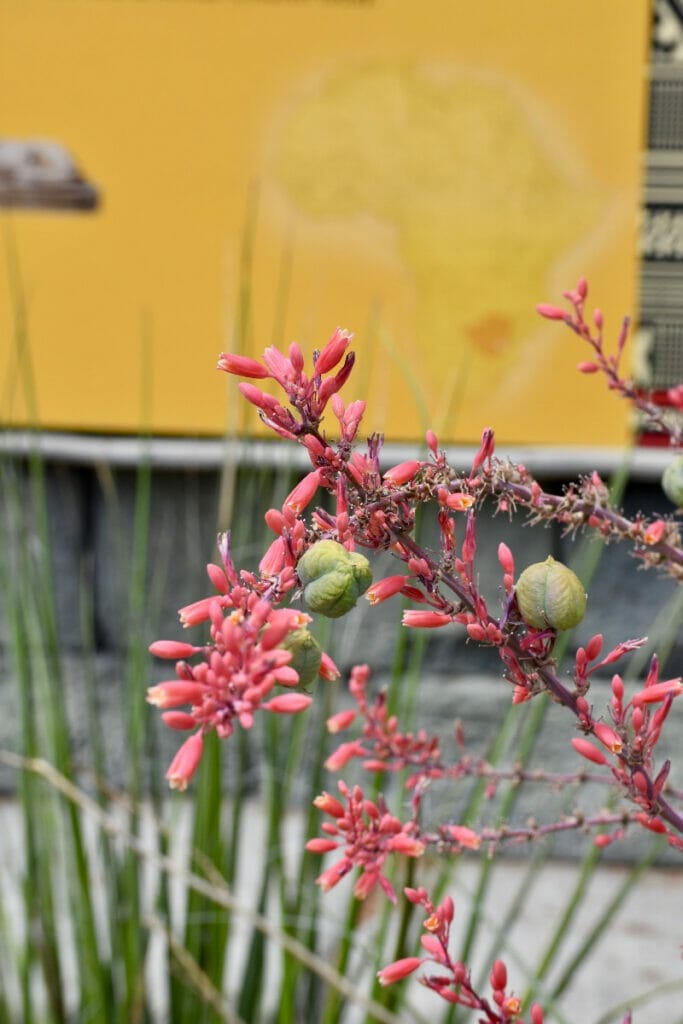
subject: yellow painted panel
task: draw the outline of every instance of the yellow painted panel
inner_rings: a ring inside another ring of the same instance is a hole
[[[383,429],[393,439],[418,438],[430,423],[445,441],[476,441],[487,424],[503,441],[566,444],[620,443],[626,434],[626,411],[573,368],[584,354],[564,328],[538,321],[535,302],[552,301],[583,272],[616,334],[622,312],[635,311],[636,229],[639,198],[649,4],[642,0],[577,0],[570,6],[545,0],[276,0],[0,0],[0,139],[50,139],[62,144],[101,195],[95,212],[5,211],[0,217],[4,244],[0,264],[0,419],[10,427],[36,421],[51,429],[213,435],[230,424],[254,431],[254,416],[241,414],[232,384],[214,369],[219,350],[237,348],[256,356],[269,344],[298,340],[307,351],[322,345],[338,323],[355,331],[358,370],[346,396],[369,398],[367,429]],[[16,323],[23,302],[36,402],[27,399],[27,366],[17,354]]]

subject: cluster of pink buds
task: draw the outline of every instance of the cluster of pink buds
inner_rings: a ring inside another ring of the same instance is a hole
[[[216,596],[203,599],[181,610],[181,619],[187,626],[209,621],[211,641],[203,647],[184,642],[160,640],[150,645],[150,652],[157,657],[176,661],[176,678],[149,687],[146,701],[164,710],[162,718],[171,729],[194,732],[180,748],[165,775],[173,788],[184,789],[199,765],[205,733],[214,730],[221,739],[231,735],[237,722],[244,729],[252,727],[255,712],[261,710],[284,714],[292,714],[305,710],[313,699],[306,694],[292,689],[300,683],[299,673],[292,665],[293,653],[286,648],[288,637],[296,635],[311,622],[311,617],[297,608],[275,608],[274,599],[280,599],[293,583],[293,575],[286,571],[280,578],[280,586],[269,580],[267,585],[246,571],[238,578],[230,559],[227,535],[220,538],[224,566],[207,566],[209,576],[219,592]],[[328,655],[321,653],[319,674],[328,679],[336,678],[339,673]],[[273,692],[277,687],[285,687],[285,692]]]
[[[670,806],[664,794],[671,763],[666,761],[657,773],[654,766],[653,753],[674,700],[683,693],[683,683],[680,677],[659,681],[658,659],[654,656],[644,686],[625,703],[624,683],[620,675],[613,675],[610,711],[612,724],[591,720],[587,702],[582,696],[578,698],[585,728],[598,741],[599,746],[585,736],[574,738],[572,743],[576,751],[587,760],[597,765],[609,765],[615,780],[643,810],[635,815],[635,820],[648,830],[667,835],[669,843],[683,849],[680,835],[683,825],[681,815]],[[599,845],[606,845],[613,838],[622,838],[620,831],[612,837],[599,836]],[[599,664],[610,663],[610,655]]]
[[[328,730],[334,735],[348,728],[359,715],[363,720],[362,739],[342,742],[324,763],[329,771],[337,771],[354,758],[362,758],[364,770],[381,772],[402,770],[410,766],[415,772],[406,780],[406,789],[413,789],[421,780],[439,778],[444,775],[438,737],[423,730],[405,733],[400,730],[397,716],[389,713],[386,691],[379,692],[372,701],[368,699],[367,689],[370,673],[368,665],[357,665],[352,668],[349,684],[350,693],[356,704],[356,709],[346,709],[333,715],[327,722]]]
[[[489,977],[492,994],[490,999],[479,994],[473,986],[470,972],[463,962],[453,960],[449,952],[450,931],[455,911],[453,900],[447,896],[436,908],[424,888],[407,888],[403,890],[409,902],[422,907],[427,916],[423,924],[424,932],[420,941],[427,955],[403,958],[387,965],[378,972],[380,985],[387,986],[405,978],[426,963],[432,963],[438,966],[440,973],[420,976],[420,983],[437,993],[446,1002],[479,1011],[481,1024],[521,1024],[522,1001],[508,989],[507,969],[502,960],[493,962]],[[539,1004],[533,1004],[530,1010],[529,1024],[544,1024],[544,1014]]]
[[[571,312],[550,304],[540,304],[536,307],[539,314],[547,319],[562,321],[593,349],[592,358],[578,363],[577,369],[584,374],[601,373],[605,375],[609,389],[615,391],[644,413],[649,423],[670,436],[673,442],[681,442],[681,423],[667,417],[660,406],[648,400],[632,382],[620,376],[620,363],[629,334],[630,322],[628,317],[623,320],[614,353],[605,353],[603,337],[604,319],[602,311],[596,307],[592,314],[592,325],[585,319],[585,310],[588,288],[585,278],[580,278],[575,289],[563,292],[563,296],[572,308]],[[679,386],[668,389],[666,399],[669,406],[683,411],[683,387]]]
[[[414,822],[403,823],[388,811],[381,796],[377,803],[365,797],[360,786],[350,788],[341,780],[338,787],[344,803],[326,792],[315,799],[314,805],[333,819],[320,826],[327,838],[314,838],[305,845],[308,851],[321,854],[343,851],[342,858],[323,871],[316,881],[327,892],[335,886],[354,868],[360,868],[360,875],[353,890],[356,899],[363,899],[378,885],[392,902],[396,902],[396,895],[390,881],[382,871],[389,854],[396,853],[413,858],[421,856],[426,845],[414,837]]]
[[[348,331],[337,328],[325,347],[314,356],[313,374],[309,377],[304,370],[304,356],[298,344],[292,342],[287,356],[271,345],[264,351],[263,362],[242,355],[220,353],[218,368],[232,374],[253,379],[272,379],[284,389],[290,403],[298,412],[298,419],[273,396],[249,382],[240,383],[239,388],[244,397],[257,408],[264,423],[280,436],[291,440],[316,430],[324,413],[327,403],[343,386],[348,379],[354,364],[354,353],[347,354],[341,369],[331,374],[344,356],[352,337]],[[365,403],[354,403],[354,407],[347,410],[338,406],[336,410],[349,441],[353,440]]]

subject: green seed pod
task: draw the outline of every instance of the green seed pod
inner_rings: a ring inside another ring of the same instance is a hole
[[[299,673],[299,686],[307,687],[314,683],[319,673],[321,663],[322,651],[318,642],[308,629],[302,627],[287,634],[281,645],[282,648],[292,653],[292,660],[289,665]]]
[[[314,544],[304,553],[297,566],[297,572],[303,587],[303,598],[309,610],[333,618],[342,616],[355,606],[357,599],[372,583],[372,575],[368,560],[362,555],[350,552],[336,541],[324,540]]]
[[[676,457],[667,467],[662,477],[661,484],[663,490],[665,494],[674,505],[679,509],[683,509],[683,454]]]
[[[534,563],[524,570],[517,581],[515,592],[519,609],[525,621],[531,626],[538,629],[553,628],[557,630],[567,630],[578,624],[584,618],[587,596],[577,575],[563,564],[549,556],[544,562]]]
[[[349,552],[349,559],[353,568],[354,576],[358,590],[358,596],[361,596],[369,588],[372,583],[372,571],[368,559],[364,556],[356,552]]]

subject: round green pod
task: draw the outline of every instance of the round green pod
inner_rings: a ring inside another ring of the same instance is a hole
[[[311,634],[307,628],[302,627],[287,634],[280,646],[284,649],[292,653],[292,659],[289,665],[299,673],[299,686],[307,687],[314,683],[319,673],[322,655],[322,650],[316,638]]]
[[[302,556],[297,566],[297,573],[302,584],[304,601],[309,610],[332,618],[341,617],[354,607],[358,598],[371,585],[372,577],[369,562],[364,556],[350,552],[336,541],[324,540],[314,543]]]
[[[679,509],[683,509],[683,453],[672,460],[666,468],[662,477],[661,484],[663,490],[665,494],[674,505]]]
[[[526,568],[519,577],[515,589],[516,598],[521,615],[530,626],[539,629],[553,628],[557,630],[566,630],[574,627],[583,619],[586,608],[587,596],[579,579],[574,572],[562,563],[549,556],[544,562],[535,563]]]
[[[369,561],[365,556],[356,552],[350,552],[349,557],[352,567],[357,589],[359,597],[369,588],[372,583],[373,576]]]
[[[302,555],[297,565],[297,573],[303,586],[318,579],[327,573],[332,572],[343,566],[348,567],[350,560],[350,552],[342,545],[336,541],[330,540],[322,540],[314,543]]]

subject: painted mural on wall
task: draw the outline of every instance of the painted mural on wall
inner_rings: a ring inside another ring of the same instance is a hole
[[[0,43],[4,105],[0,136],[6,140],[66,140],[63,149],[43,141],[40,159],[20,153],[19,173],[34,191],[47,187],[55,210],[88,210],[88,217],[46,216],[37,201],[17,203],[17,176],[0,203],[30,306],[27,334],[35,366],[36,402],[31,410],[22,389],[12,337],[15,278],[0,266],[0,416],[5,426],[22,427],[34,420],[49,429],[220,436],[226,427],[251,432],[255,420],[225,406],[226,384],[213,370],[218,351],[235,348],[257,356],[267,344],[297,340],[308,351],[324,343],[338,323],[356,332],[358,397],[368,398],[368,426],[397,440],[419,439],[428,421],[446,442],[477,442],[483,426],[494,426],[501,442],[551,444],[619,443],[628,435],[625,412],[591,406],[589,382],[573,373],[578,356],[562,330],[534,316],[537,301],[552,301],[582,273],[614,324],[636,304],[636,253],[649,17],[646,5],[576,0],[573,16],[543,0],[456,5],[450,0],[426,0],[429,11],[406,0],[216,3],[98,0],[96,22],[88,0],[57,0],[6,7]],[[41,82],[26,82],[26,65],[41,67]]]
[[[524,394],[533,393],[531,366],[551,372],[552,348],[543,356],[543,329],[528,296],[545,294],[551,281],[560,289],[570,274],[571,255],[599,256],[609,226],[619,222],[619,202],[594,178],[539,98],[526,94],[516,79],[458,64],[393,64],[352,65],[327,75],[290,102],[266,163],[269,183],[287,205],[291,220],[298,219],[300,235],[311,245],[345,227],[362,247],[365,240],[397,261],[410,291],[413,327],[404,358],[413,367],[413,384],[428,402],[435,430],[454,434],[458,423],[495,418],[503,387]],[[409,359],[413,345],[420,359]]]

